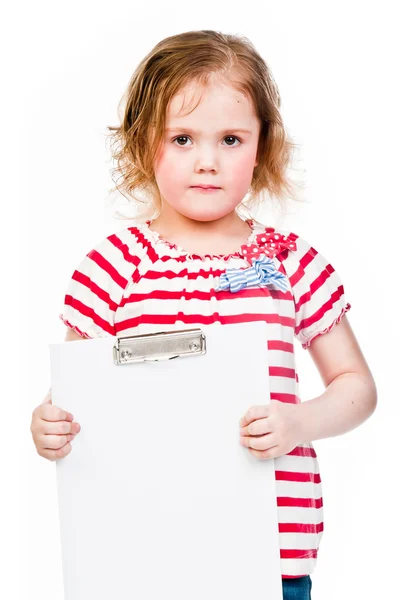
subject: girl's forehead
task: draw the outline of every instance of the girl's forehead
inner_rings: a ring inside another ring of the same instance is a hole
[[[246,117],[250,114],[254,115],[254,111],[251,100],[243,93],[228,83],[211,83],[204,87],[192,82],[179,90],[171,99],[167,107],[166,115],[169,127],[179,126],[179,120],[196,112],[196,117],[210,119],[210,114],[214,114],[218,111],[230,117],[234,116],[238,117],[242,116]]]

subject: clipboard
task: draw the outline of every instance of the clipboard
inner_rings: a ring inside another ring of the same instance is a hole
[[[72,442],[73,452],[56,463],[59,513],[65,600],[109,599],[172,600],[237,600],[254,595],[271,600],[282,600],[282,590],[276,496],[274,460],[259,460],[239,444],[239,420],[250,406],[269,402],[267,326],[263,321],[223,326],[216,324],[196,328],[125,337],[113,337],[50,344],[50,362],[53,403],[72,413],[83,429]]]

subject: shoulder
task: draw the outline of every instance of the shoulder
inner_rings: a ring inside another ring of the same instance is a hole
[[[146,243],[141,238],[140,226],[130,225],[108,234],[93,245],[77,266],[73,275],[73,280],[78,280],[86,285],[94,284],[102,289],[115,289],[115,294],[119,293],[118,290],[124,290],[129,282],[137,278],[138,270],[147,251]]]
[[[312,261],[319,253],[309,240],[304,237],[297,232],[283,228],[274,228],[275,234],[283,237],[283,238],[288,244],[288,252],[285,253],[284,258],[286,260],[293,261],[297,261],[306,266],[307,263]]]
[[[289,280],[295,305],[295,335],[306,349],[312,341],[319,334],[328,332],[342,317],[350,309],[350,304],[346,300],[343,284],[341,278],[327,259],[306,239],[289,229],[265,227],[258,242],[270,235],[268,245],[278,244],[275,257],[281,263],[280,267],[286,274]]]
[[[95,244],[85,256],[96,262],[108,261],[111,265],[117,265],[122,266],[125,262],[128,266],[137,266],[147,249],[144,237],[142,235],[140,225],[131,225],[120,229],[107,235]]]
[[[143,257],[147,253],[146,240],[142,240],[139,228],[134,225],[122,228],[105,236],[90,249],[75,269],[69,281],[65,296],[63,311],[60,317],[68,327],[74,329],[84,337],[92,338],[107,335],[116,335],[115,326],[115,317],[125,292],[130,283],[138,280]]]
[[[269,252],[268,256],[276,258],[280,262],[290,281],[292,287],[298,284],[302,285],[311,279],[327,280],[329,275],[334,275],[334,269],[325,256],[314,247],[310,241],[298,233],[287,228],[273,227],[263,226],[257,230],[256,240],[257,247],[261,246]]]
[[[139,251],[143,246],[143,237],[141,231],[141,224],[134,224],[132,225],[126,226],[108,234],[97,242],[93,248],[93,249],[102,248],[104,252],[111,252],[114,247],[121,251],[125,249],[132,251]]]
[[[257,245],[261,245],[265,247],[275,256],[281,261],[295,262],[296,261],[305,260],[306,254],[311,259],[314,255],[318,254],[317,250],[312,246],[310,242],[298,233],[287,228],[275,227],[260,223],[255,222],[256,241]]]

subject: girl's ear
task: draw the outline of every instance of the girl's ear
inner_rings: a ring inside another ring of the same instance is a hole
[[[258,145],[257,149],[255,161],[254,166],[255,167],[259,165],[259,157],[260,151],[259,153],[260,149]]]

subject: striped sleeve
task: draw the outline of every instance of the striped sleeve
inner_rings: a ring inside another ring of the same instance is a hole
[[[301,343],[303,348],[308,348],[314,338],[331,330],[335,324],[340,322],[343,316],[352,306],[346,302],[343,284],[338,274],[326,258],[301,237],[297,237],[296,242],[297,250],[289,252],[285,261],[285,268],[289,277],[295,304],[295,336]]]
[[[72,329],[84,338],[93,338],[115,336],[115,315],[131,276],[135,272],[139,259],[131,253],[128,247],[118,234],[112,234],[100,242],[87,254],[74,271],[66,289],[63,310],[59,316],[66,326]]]

